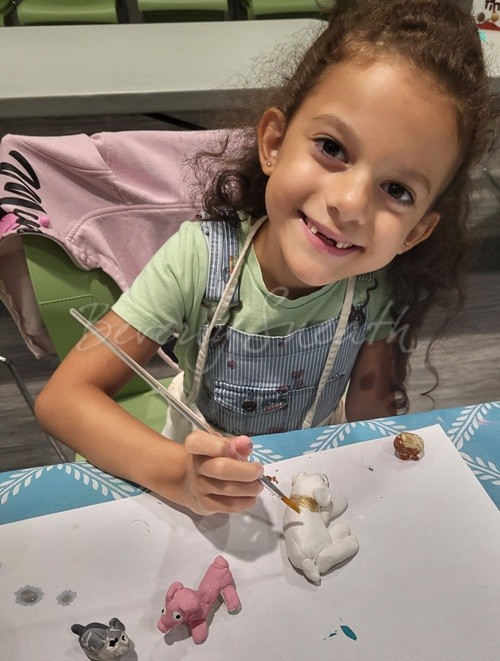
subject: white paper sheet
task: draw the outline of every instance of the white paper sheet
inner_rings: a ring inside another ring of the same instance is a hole
[[[418,431],[426,442],[425,456],[419,462],[403,462],[394,456],[391,437],[308,455],[270,465],[265,472],[278,478],[278,486],[287,494],[292,474],[301,470],[326,472],[334,493],[347,496],[349,507],[341,517],[359,538],[360,551],[355,557],[323,577],[321,586],[312,585],[288,563],[281,534],[284,505],[266,491],[252,512],[234,516],[188,517],[150,494],[6,525],[0,528],[0,657],[9,661],[76,660],[86,658],[70,625],[120,618],[135,646],[122,660],[169,661],[199,657],[205,660],[305,659],[376,660],[498,660],[500,576],[500,514],[439,426]],[[167,587],[176,579],[195,589],[208,566],[220,552],[229,561],[242,604],[241,613],[229,615],[222,604],[213,614],[208,639],[202,646],[195,645],[182,626],[163,637],[156,627]],[[45,595],[37,604],[27,606],[16,603],[16,592],[27,585],[40,588]],[[67,589],[77,594],[68,606],[59,605],[57,597]],[[356,641],[344,634],[340,626],[347,626],[357,636]]]

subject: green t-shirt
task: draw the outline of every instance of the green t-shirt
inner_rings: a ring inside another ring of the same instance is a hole
[[[189,221],[182,224],[178,232],[169,239],[152,258],[130,287],[112,307],[115,313],[144,335],[162,346],[175,331],[179,336],[175,350],[181,369],[185,372],[184,387],[186,393],[190,389],[198,351],[200,330],[207,317],[207,308],[202,305],[207,282],[209,261],[207,242],[198,221]],[[305,296],[292,300],[267,291],[259,264],[252,245],[247,253],[240,276],[240,296],[243,306],[234,316],[231,326],[246,333],[275,336],[287,335],[298,329],[313,325],[339,315],[343,302],[347,281],[343,280],[323,287]],[[388,337],[392,328],[388,295],[383,283],[383,271],[375,273],[379,283],[377,288],[371,292],[366,312],[368,326],[367,341],[374,341]],[[352,304],[363,304],[367,297],[366,290],[374,284],[369,281],[357,281]],[[242,221],[239,234],[240,251],[250,228],[250,221]]]

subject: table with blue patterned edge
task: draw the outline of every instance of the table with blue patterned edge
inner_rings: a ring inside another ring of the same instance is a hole
[[[418,413],[278,434],[255,437],[252,458],[265,464],[301,455],[383,437],[436,424],[440,425],[496,505],[500,508],[500,401],[475,405]],[[23,469],[0,473],[0,524],[8,523],[137,495],[145,491],[137,486],[103,472],[86,462],[82,462]]]

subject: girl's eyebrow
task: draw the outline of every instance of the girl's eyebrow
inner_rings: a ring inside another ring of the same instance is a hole
[[[327,113],[313,117],[313,121],[329,125],[333,129],[338,131],[348,138],[348,140],[356,146],[359,146],[359,140],[356,135],[347,123],[335,115]]]
[[[355,147],[359,147],[360,143],[359,139],[349,125],[341,119],[335,115],[326,113],[313,117],[313,121],[319,123],[326,124],[347,138]],[[408,178],[421,184],[426,190],[430,195],[432,187],[430,181],[426,175],[419,171],[411,168],[401,167],[397,174],[403,178]]]
[[[429,195],[431,192],[431,184],[429,179],[422,172],[415,170],[411,168],[401,168],[398,173],[402,177],[411,179],[421,184],[426,190]]]

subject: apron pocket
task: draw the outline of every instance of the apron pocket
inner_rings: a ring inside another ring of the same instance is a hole
[[[281,385],[258,387],[230,384],[215,379],[213,394],[205,401],[207,405],[205,413],[209,420],[216,421],[219,427],[234,435],[243,434],[250,436],[266,433],[271,433],[288,430],[289,402],[288,386]]]
[[[288,408],[288,386],[249,387],[225,383],[217,380],[214,383],[214,399],[215,403],[233,412],[241,415],[252,416],[273,413]]]

